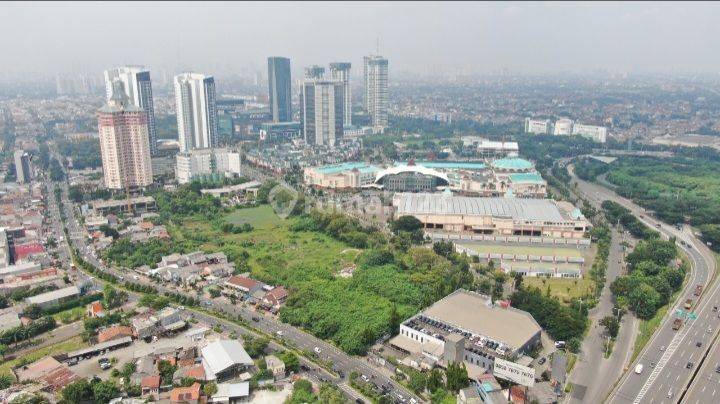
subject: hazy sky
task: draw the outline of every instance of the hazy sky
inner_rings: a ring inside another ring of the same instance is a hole
[[[325,65],[331,61],[349,61],[359,68],[363,55],[373,52],[380,36],[380,53],[389,58],[391,71],[434,72],[489,72],[503,68],[525,72],[609,70],[634,71],[682,70],[720,72],[720,3],[448,3],[206,3],[24,3],[0,3],[0,69],[6,72],[66,73],[73,70],[92,72],[118,64],[145,64],[152,68],[193,69],[213,74],[213,70],[238,71],[251,66],[265,71],[266,56],[279,55],[291,57],[294,70],[313,63]]]

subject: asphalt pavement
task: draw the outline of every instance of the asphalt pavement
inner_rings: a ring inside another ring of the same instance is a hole
[[[612,200],[626,207],[640,220],[650,227],[658,230],[666,238],[675,236],[678,242],[683,241],[679,246],[689,257],[692,269],[687,283],[676,302],[672,305],[659,328],[620,380],[607,399],[611,403],[674,403],[679,400],[680,394],[689,381],[698,362],[707,352],[715,333],[707,333],[707,328],[718,329],[718,320],[716,314],[712,312],[712,306],[717,305],[720,300],[720,283],[715,283],[706,289],[699,302],[695,303],[693,311],[698,318],[687,320],[684,326],[678,331],[672,330],[672,323],[676,312],[687,298],[698,299],[692,294],[696,284],[707,285],[715,270],[715,258],[706,246],[694,236],[689,228],[677,229],[651,217],[642,207],[602,186],[584,181],[577,181],[579,187],[587,198],[596,203],[605,200]],[[643,364],[643,371],[637,375],[634,371],[637,364]],[[696,342],[700,342],[701,346],[696,348]]]

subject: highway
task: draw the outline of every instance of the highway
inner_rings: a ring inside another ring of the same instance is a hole
[[[679,245],[690,259],[692,268],[686,286],[668,312],[661,325],[607,398],[609,403],[677,403],[683,389],[688,383],[697,365],[710,346],[719,325],[717,314],[712,309],[720,300],[720,283],[715,283],[705,290],[700,301],[692,310],[697,316],[696,320],[689,319],[679,331],[672,330],[671,324],[677,310],[687,298],[698,299],[692,294],[696,284],[707,285],[715,270],[716,263],[712,252],[686,228],[680,230],[649,217],[644,209],[625,198],[602,186],[576,179],[578,189],[590,200],[596,203],[606,200],[612,200],[624,206],[647,225],[658,230],[666,237],[676,237],[678,241],[684,241],[685,245]],[[637,364],[642,364],[644,368],[640,375],[633,371]],[[688,363],[692,364],[691,369],[687,369]],[[700,341],[700,347],[695,346]],[[708,327],[712,332],[708,333]]]
[[[270,316],[266,316],[240,305],[233,305],[214,299],[206,299],[201,303],[207,308],[216,310],[232,318],[241,318],[253,327],[290,345],[307,352],[316,352],[317,347],[320,351],[318,358],[333,363],[333,369],[340,377],[327,380],[339,386],[351,397],[359,398],[356,393],[349,388],[349,374],[354,371],[368,376],[374,384],[378,386],[380,390],[384,389],[396,402],[422,402],[422,400],[363,359],[352,357],[336,347],[301,330],[292,326],[281,322]],[[84,231],[79,225],[74,213],[73,205],[68,198],[68,188],[66,183],[58,183],[63,190],[62,199],[67,219],[67,228],[72,242],[86,261],[103,271],[110,273],[122,279],[133,275],[107,266],[102,263],[92,254]],[[146,278],[139,277],[131,282],[154,286],[160,293],[184,293],[195,299],[195,295],[157,283]],[[202,314],[198,314],[211,324],[219,323],[221,320]],[[231,326],[234,330],[241,328],[229,322],[222,321],[225,327]]]

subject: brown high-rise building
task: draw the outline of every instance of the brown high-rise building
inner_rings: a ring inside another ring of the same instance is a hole
[[[145,110],[130,103],[122,87],[122,82],[114,81],[112,95],[109,99],[108,104],[98,110],[98,126],[105,187],[112,189],[117,189],[145,187],[151,185],[153,181],[149,142],[148,114]]]

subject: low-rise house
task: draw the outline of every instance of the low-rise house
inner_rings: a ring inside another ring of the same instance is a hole
[[[91,303],[87,305],[86,310],[86,315],[89,317],[103,317],[105,316],[105,312],[101,302],[97,301]]]
[[[263,284],[260,282],[250,278],[242,276],[231,276],[224,284],[226,290],[232,294],[239,296],[247,296],[251,295],[256,292],[262,290]]]
[[[141,383],[140,382],[141,388],[141,393],[143,396],[152,394],[155,395],[159,394],[159,390],[161,381],[161,377],[158,375],[151,375],[143,377]]]
[[[283,286],[279,286],[274,288],[268,292],[263,296],[262,303],[263,307],[270,309],[278,309],[287,300],[288,294],[287,290]]]
[[[145,339],[154,336],[158,334],[160,330],[157,318],[150,313],[145,313],[145,314],[137,316],[132,320],[132,325],[135,332],[135,336],[140,339]]]
[[[267,355],[265,358],[266,365],[268,370],[270,370],[275,378],[283,378],[285,375],[285,365],[283,361],[277,357],[273,355]]]
[[[201,393],[200,384],[196,382],[189,387],[180,387],[172,389],[170,393],[170,399],[171,403],[195,404],[200,402]]]
[[[13,328],[20,326],[22,324],[17,312],[9,311],[0,314],[0,332]]]
[[[79,379],[77,375],[69,369],[66,364],[61,363],[51,356],[47,356],[29,365],[21,367],[15,371],[19,382],[31,381],[36,382],[41,384],[43,390],[54,392],[60,391],[67,385]]]
[[[221,383],[217,384],[217,391],[209,400],[210,403],[231,404],[248,401],[249,397],[249,382],[243,382],[241,383]]]
[[[180,382],[184,378],[192,378],[198,381],[206,381],[206,376],[204,367],[201,363],[194,365],[181,367],[174,373],[173,378],[173,382]]]
[[[131,327],[119,325],[115,325],[98,332],[98,343],[101,343],[125,337],[132,337],[134,334],[133,330]]]

